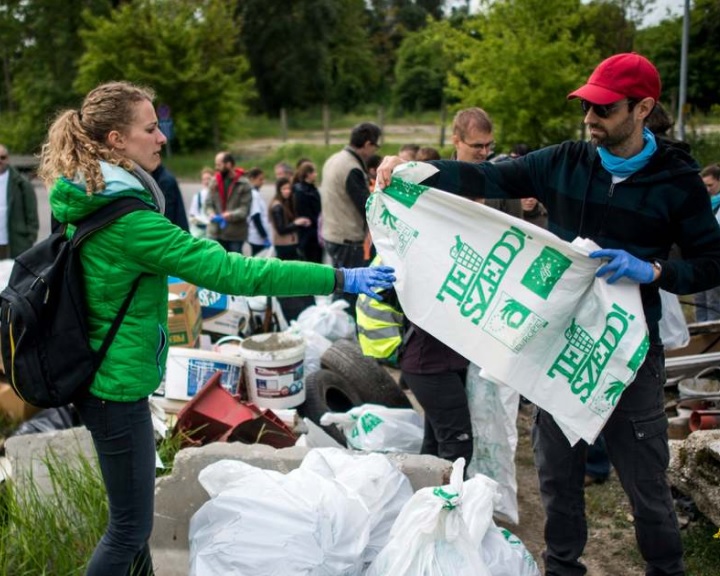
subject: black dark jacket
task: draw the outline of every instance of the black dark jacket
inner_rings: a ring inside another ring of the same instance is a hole
[[[548,210],[548,229],[567,242],[580,237],[590,238],[603,248],[623,249],[645,261],[658,261],[662,266],[662,275],[656,283],[640,286],[643,304],[651,340],[659,341],[657,324],[662,314],[658,288],[677,294],[691,294],[720,285],[720,228],[711,210],[709,198],[698,173],[696,162],[683,150],[659,140],[658,148],[648,165],[621,183],[613,184],[609,173],[602,167],[595,146],[585,142],[568,142],[537,151],[515,160],[494,164],[487,162],[481,164],[447,161],[430,162],[441,170],[423,183],[450,192],[472,197],[507,198],[536,197]],[[679,246],[683,259],[667,261],[673,243]]]
[[[165,216],[172,222],[184,230],[188,232],[189,226],[184,204],[180,189],[177,181],[173,174],[160,164],[151,174],[157,183],[165,198]]]

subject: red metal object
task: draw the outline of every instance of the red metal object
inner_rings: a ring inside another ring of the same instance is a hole
[[[288,447],[295,444],[297,437],[287,425],[271,411],[259,408],[254,404],[240,401],[239,396],[234,396],[222,387],[221,382],[222,372],[218,371],[202,387],[195,397],[186,404],[178,414],[175,432],[182,431],[186,434],[183,446],[195,446],[217,441],[241,441],[247,443],[263,443],[277,448]]]
[[[692,412],[689,423],[691,431],[716,429],[720,429],[720,411],[714,410],[697,410]]]

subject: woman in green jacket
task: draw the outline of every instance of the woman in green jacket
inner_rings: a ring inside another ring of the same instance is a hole
[[[152,530],[155,469],[155,449],[148,397],[161,383],[167,355],[167,275],[172,275],[221,293],[284,296],[327,294],[338,291],[376,295],[375,290],[391,286],[394,280],[392,268],[337,269],[317,264],[248,258],[224,250],[216,241],[194,238],[163,217],[163,195],[148,173],[160,164],[160,151],[166,139],[158,127],[151,91],[122,81],[100,85],[87,95],[80,110],[66,110],[55,119],[42,150],[40,174],[50,189],[50,205],[57,221],[72,225],[108,203],[132,195],[155,209],[129,212],[83,242],[81,256],[85,279],[91,343],[98,350],[134,280],[140,276],[139,286],[123,322],[89,390],[79,396],[74,404],[92,435],[108,495],[110,514],[108,526],[87,567],[87,575],[154,574],[147,541]]]

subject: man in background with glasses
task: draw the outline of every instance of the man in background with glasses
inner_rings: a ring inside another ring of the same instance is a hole
[[[10,166],[8,149],[0,143],[0,259],[14,258],[34,244],[37,238],[39,224],[36,194],[33,185],[14,168]]]
[[[649,576],[678,576],[684,574],[681,540],[666,475],[669,458],[663,388],[665,379],[664,356],[658,325],[662,311],[658,288],[677,294],[691,294],[720,285],[720,232],[696,163],[686,152],[655,137],[643,124],[661,95],[661,80],[654,65],[636,52],[615,55],[600,63],[583,86],[571,93],[568,99],[579,99],[591,142],[566,142],[527,154],[521,158],[499,163],[431,162],[440,171],[424,181],[425,185],[471,197],[506,198],[536,197],[548,210],[548,229],[567,242],[579,237],[589,238],[603,248],[590,254],[600,264],[596,275],[614,283],[621,278],[639,284],[650,341],[649,351],[633,382],[625,390],[603,430],[609,456],[631,504],[637,540]],[[533,444],[542,500],[546,512],[544,560],[547,576],[579,576],[587,572],[580,560],[588,536],[584,503],[585,441],[571,446],[549,413],[538,409],[533,430]],[[398,160],[387,157],[378,170],[378,186],[385,187]],[[682,259],[667,259],[672,244],[680,246]]]

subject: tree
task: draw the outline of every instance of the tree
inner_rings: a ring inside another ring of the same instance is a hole
[[[85,14],[88,27],[82,34],[86,50],[80,60],[79,71],[75,87],[82,94],[105,80],[123,79],[155,88],[158,103],[171,107],[179,147],[183,149],[206,147],[212,142],[217,148],[227,136],[234,133],[246,110],[247,101],[254,95],[246,59],[236,54],[240,28],[233,16],[234,4],[229,0],[135,0],[122,5],[108,19]]]
[[[507,143],[524,142],[534,146],[546,145],[574,136],[581,119],[579,108],[566,102],[566,95],[582,83],[600,59],[592,37],[578,32],[580,0],[498,0],[488,6],[486,15],[470,19],[464,24],[465,44],[457,47],[464,55],[456,58],[458,63],[450,73],[448,94],[456,100],[456,108],[479,106],[487,110],[498,126],[498,137]]]

